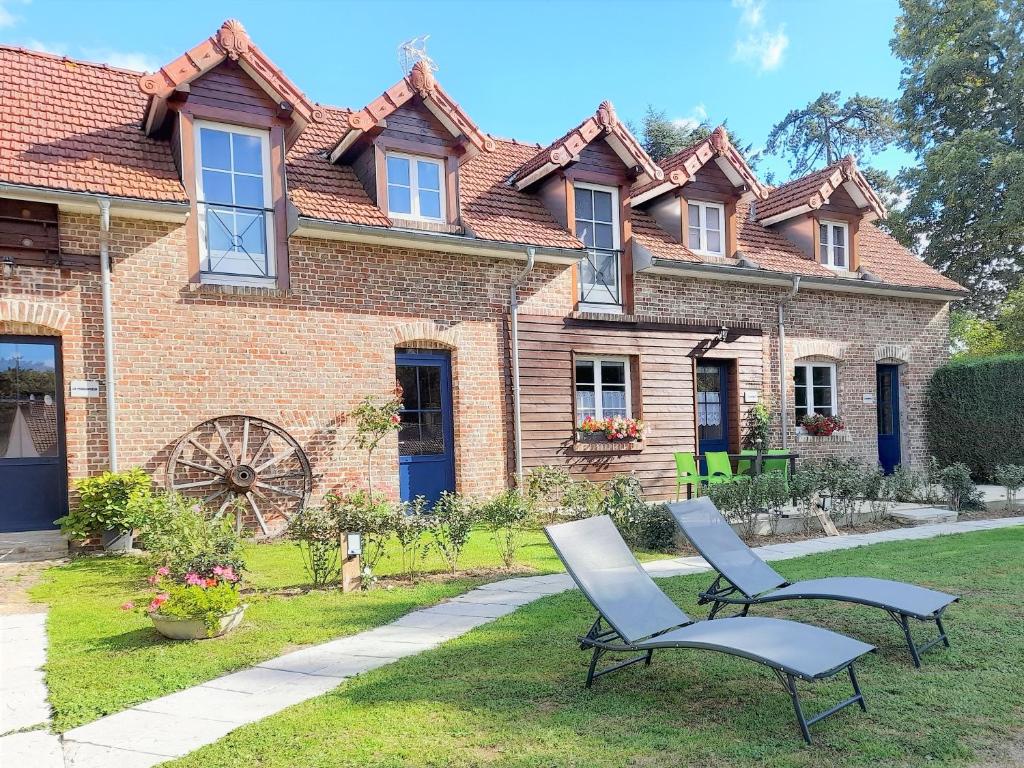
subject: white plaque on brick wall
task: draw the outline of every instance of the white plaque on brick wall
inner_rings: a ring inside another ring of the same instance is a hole
[[[863,404],[875,404],[876,400],[876,395],[873,393],[864,393],[862,397],[863,397]]]
[[[70,397],[83,398],[100,397],[100,382],[97,380],[70,380]]]
[[[757,403],[759,399],[759,395],[758,391],[754,390],[743,390],[743,403]]]

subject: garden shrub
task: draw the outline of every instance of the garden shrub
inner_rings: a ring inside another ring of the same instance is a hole
[[[772,410],[767,403],[761,400],[748,411],[744,422],[743,447],[752,450],[764,449],[769,445],[771,436]]]
[[[419,562],[430,547],[425,538],[431,522],[427,512],[427,501],[422,495],[412,501],[394,505],[390,519],[391,530],[399,543],[403,573],[416,575]]]
[[[310,507],[302,510],[289,521],[286,535],[297,544],[302,554],[305,568],[314,588],[323,588],[340,577],[339,565],[342,530],[339,525],[338,516],[331,511],[322,507]]]
[[[563,492],[561,501],[560,516],[567,520],[575,520],[587,518],[600,514],[604,502],[605,490],[599,485],[584,478],[569,481]]]
[[[528,499],[517,489],[509,489],[499,494],[481,507],[481,518],[491,533],[504,567],[509,568],[514,565],[516,553],[521,545],[522,533],[528,522],[532,512]]]
[[[631,474],[621,474],[609,481],[606,486],[600,512],[609,515],[626,542],[633,548],[648,550],[666,550],[673,546],[676,526],[671,516],[663,506],[649,504],[643,498],[642,488],[637,478]]]
[[[479,508],[470,500],[456,493],[443,492],[435,505],[429,521],[429,531],[434,545],[452,574],[456,573],[459,557],[469,538],[474,524],[479,518]]]
[[[340,532],[360,533],[362,541],[362,562],[364,587],[372,583],[374,570],[386,553],[393,531],[393,504],[383,495],[373,495],[361,490],[348,494],[328,494],[324,500],[325,508],[336,516]]]
[[[137,467],[121,472],[104,472],[100,475],[75,481],[75,489],[78,494],[78,501],[68,514],[55,521],[61,528],[63,534],[74,540],[82,540],[108,530],[127,531],[134,529],[139,521],[129,510],[129,501],[134,494],[149,493],[152,488],[152,479],[143,469]]]
[[[525,492],[528,499],[535,512],[538,524],[543,525],[557,522],[559,515],[559,510],[565,492],[572,482],[567,468],[546,465],[532,468],[525,478]]]
[[[1006,512],[1013,513],[1015,508],[1017,493],[1021,487],[1024,487],[1024,466],[1011,464],[1002,464],[995,467],[995,478],[996,482],[1004,487],[1006,495]]]
[[[172,578],[181,578],[191,572],[212,579],[214,567],[230,567],[240,573],[244,567],[241,549],[241,540],[235,524],[235,516],[231,510],[220,514],[204,508],[202,504],[179,494],[160,493],[156,494],[137,493],[132,496],[130,506],[139,520],[138,538],[150,555],[155,564],[169,567]]]
[[[939,480],[946,494],[946,499],[950,509],[958,512],[967,509],[976,509],[982,507],[982,500],[980,492],[971,477],[970,469],[963,462],[957,462],[939,471]]]
[[[709,487],[708,494],[714,504],[730,522],[739,524],[741,535],[749,537],[756,533],[759,516],[764,514],[768,523],[770,534],[775,532],[784,507],[789,499],[790,493],[784,473],[772,471],[756,476],[739,475],[728,482],[714,484]]]
[[[977,480],[992,480],[996,466],[1002,464],[1024,464],[1024,385],[1024,355],[1004,355],[989,358],[967,359],[947,364],[936,371],[926,389],[927,432],[930,449],[942,466],[963,462]]]

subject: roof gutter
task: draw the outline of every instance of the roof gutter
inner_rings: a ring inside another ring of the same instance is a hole
[[[295,235],[427,250],[498,258],[521,259],[524,247],[534,249],[537,262],[571,265],[578,263],[584,251],[579,249],[534,245],[513,242],[484,240],[464,235],[356,224],[303,217],[299,216]]]
[[[699,277],[708,279],[741,282],[752,282],[762,285],[790,286],[795,277],[800,277],[802,289],[821,290],[941,301],[945,302],[963,299],[967,292],[945,289],[895,285],[860,279],[812,276],[739,266],[683,262],[651,256],[647,264],[639,265],[637,271],[658,274]]]
[[[185,222],[189,209],[189,204],[184,202],[147,200],[136,198],[102,195],[94,193],[52,189],[41,187],[0,182],[0,196],[35,202],[55,204],[60,210],[81,213],[94,213],[97,200],[102,199],[108,201],[111,213],[121,217],[176,222]]]

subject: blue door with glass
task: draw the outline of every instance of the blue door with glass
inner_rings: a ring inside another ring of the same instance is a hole
[[[728,363],[702,360],[697,364],[696,399],[698,430],[698,451],[702,454],[717,451],[728,452],[730,431],[729,416],[728,385]],[[706,472],[706,466],[702,460],[701,473]]]
[[[400,415],[401,423],[398,437],[400,492],[402,501],[411,501],[422,495],[432,507],[444,491],[455,491],[454,462],[454,439],[452,411],[451,367],[450,354],[431,350],[430,352],[399,352],[396,356],[397,379],[402,391],[403,408]]]
[[[63,390],[59,339],[29,336],[0,336],[0,533],[54,529],[54,520],[67,513],[66,459],[64,447]]]
[[[876,374],[877,382],[876,402],[878,429],[878,452],[879,462],[885,474],[890,474],[901,462],[899,397],[899,368],[895,365],[878,365]]]

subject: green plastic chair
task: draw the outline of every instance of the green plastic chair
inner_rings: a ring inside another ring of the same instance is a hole
[[[774,455],[786,455],[791,452],[786,449],[769,449],[764,452],[764,457],[762,461],[762,472],[781,472],[789,480],[789,460],[785,458],[773,459],[768,457]],[[749,456],[753,458],[737,460],[736,475],[753,475],[755,464],[756,451],[751,449],[745,449],[741,451],[741,456]]]
[[[700,475],[694,454],[690,452],[675,452],[674,456],[676,464],[677,474],[676,480],[677,488],[677,501],[680,501],[681,487],[684,485],[696,487],[696,496],[700,495],[702,481],[708,480],[705,476]]]
[[[728,452],[721,451],[717,452],[713,451],[705,454],[705,458],[707,470],[707,476],[705,480],[709,485],[730,482],[734,479],[734,475],[731,464]]]

